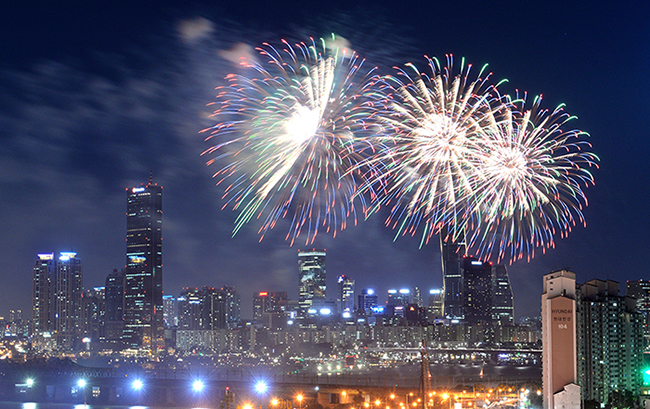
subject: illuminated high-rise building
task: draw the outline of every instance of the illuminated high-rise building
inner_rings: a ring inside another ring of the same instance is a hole
[[[32,304],[33,318],[33,333],[37,336],[47,336],[54,340],[54,345],[57,349],[72,350],[79,345],[83,331],[82,299],[83,287],[83,271],[81,261],[74,252],[62,252],[59,258],[55,260],[54,253],[39,254],[33,270],[33,300]]]
[[[513,294],[506,266],[502,264],[492,266],[492,321],[500,325],[510,325],[514,324],[514,309]]]
[[[156,184],[150,179],[149,184],[127,189],[127,220],[126,263],[123,343],[130,348],[143,348],[156,351],[164,347],[163,292],[162,257],[162,187]]]
[[[234,287],[223,285],[219,291],[222,295],[225,307],[225,317],[226,327],[231,329],[237,327],[241,321],[241,297]]]
[[[403,288],[405,289],[389,289],[387,292],[387,306],[406,306],[411,303],[411,293],[410,289]]]
[[[269,306],[268,308],[269,300],[269,291],[262,291],[260,292],[254,292],[253,297],[253,320],[258,321],[262,320],[263,314],[268,312]]]
[[[253,320],[259,321],[263,319],[264,314],[271,313],[280,313],[286,311],[288,302],[288,297],[287,292],[275,292],[262,291],[253,293]]]
[[[124,327],[124,298],[125,276],[125,269],[120,270],[114,269],[113,272],[108,274],[105,281],[105,302],[106,308],[103,337],[106,342],[110,343],[114,347],[119,347],[122,338]]]
[[[203,312],[204,308],[203,301],[204,291],[200,290],[197,288],[183,288],[178,299],[179,321],[178,329],[185,330],[194,330],[205,329],[203,320],[204,316]]]
[[[326,294],[326,251],[313,249],[304,251],[298,250],[299,280],[299,317],[305,317],[315,301],[325,300]]]
[[[487,324],[491,323],[492,315],[492,267],[490,263],[481,261],[472,257],[464,257],[462,269],[463,281],[462,302],[462,313],[465,321],[470,324]]]
[[[105,287],[95,287],[85,290],[82,301],[83,311],[83,335],[91,340],[90,341],[94,343],[99,341],[104,334],[105,314],[106,310],[105,299]]]
[[[372,308],[378,306],[378,297],[374,289],[368,288],[364,288],[358,296],[358,304],[357,308],[364,313],[370,315],[372,312]]]
[[[33,288],[32,311],[32,333],[35,335],[54,333],[54,282],[53,282],[56,265],[53,252],[46,254],[39,254],[37,259],[33,268]]]
[[[636,304],[636,310],[643,316],[643,329],[646,348],[650,346],[650,281],[642,280],[636,281],[628,281],[626,284],[626,296],[633,298]]]
[[[446,233],[440,232],[441,242],[441,256],[442,262],[443,284],[444,299],[443,312],[445,317],[454,320],[459,320],[464,318],[463,313],[463,289],[462,260],[466,250],[464,239],[459,238],[455,241],[448,237],[444,237]]]
[[[639,391],[642,385],[643,351],[643,315],[636,311],[636,299],[619,295],[620,287],[619,283],[611,280],[592,280],[579,286],[577,315],[579,340],[578,351],[578,370],[583,400],[592,400],[604,403],[610,402],[614,391]]]
[[[346,275],[342,275],[337,278],[338,291],[337,292],[337,300],[339,311],[339,313],[348,312],[354,312],[354,291],[355,281]]]
[[[73,349],[79,343],[82,333],[82,324],[83,271],[81,261],[74,252],[62,252],[56,262],[55,279],[55,318],[54,316],[57,346],[64,349]]]
[[[178,300],[172,295],[163,295],[163,315],[165,328],[174,328],[178,326]]]
[[[434,321],[435,319],[439,319],[443,317],[444,293],[442,289],[429,289],[429,295],[427,313],[427,317],[430,322]]]

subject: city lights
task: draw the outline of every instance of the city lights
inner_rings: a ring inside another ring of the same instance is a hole
[[[192,390],[197,393],[203,391],[204,387],[205,387],[204,383],[200,380],[195,380],[192,384]]]
[[[255,391],[260,394],[266,393],[268,389],[268,385],[266,382],[262,381],[258,381],[255,385]]]

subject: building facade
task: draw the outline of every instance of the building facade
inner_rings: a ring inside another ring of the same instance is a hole
[[[113,272],[108,274],[105,281],[105,287],[104,291],[106,311],[104,327],[103,340],[115,348],[121,344],[124,327],[124,298],[125,276],[125,270],[120,270],[114,269]]]
[[[326,251],[322,250],[312,249],[313,250],[298,251],[299,283],[299,317],[303,318],[306,317],[314,302],[323,301],[326,297]]]
[[[127,220],[126,261],[123,341],[126,347],[149,349],[155,351],[164,347],[163,297],[162,245],[162,187],[150,181],[147,185],[127,189]]]
[[[91,342],[96,343],[103,339],[104,333],[105,315],[106,311],[105,296],[105,287],[95,287],[84,291],[84,295],[82,300],[83,316],[83,335],[87,343]]]
[[[621,296],[619,292],[619,283],[611,280],[592,280],[578,287],[579,300],[578,305],[579,351],[579,374],[583,400],[594,400],[601,403],[612,403],[613,393],[628,391],[637,394],[642,386],[643,346],[643,314],[636,312],[636,300],[630,297]]]
[[[643,321],[645,344],[644,348],[647,350],[650,346],[650,281],[642,280],[636,281],[628,281],[626,284],[626,296],[631,297],[635,299],[637,312],[641,313],[643,317]]]
[[[481,261],[472,257],[464,257],[462,267],[463,274],[462,309],[462,314],[466,322],[470,324],[487,324],[491,323],[492,317],[492,267],[490,263]]]
[[[575,395],[575,388],[579,386],[577,358],[577,350],[578,344],[576,318],[576,278],[575,273],[565,270],[560,270],[548,274],[543,277],[543,292],[541,300],[543,345],[542,354],[543,409],[553,409],[557,407],[556,398],[564,403],[569,403],[566,407],[581,408],[580,394]],[[568,398],[576,401],[567,402]]]
[[[460,320],[464,318],[463,311],[463,288],[462,265],[462,260],[465,255],[466,249],[463,238],[455,241],[449,237],[445,237],[444,231],[440,233],[443,281],[444,303],[444,316],[449,319],[456,320]]]
[[[56,260],[53,253],[45,254],[39,254],[33,269],[33,295],[32,306],[33,318],[32,331],[36,338],[43,339],[40,343],[48,348],[68,351],[79,347],[83,330],[83,307],[82,303],[83,291],[83,270],[81,261],[74,252],[62,252]]]
[[[253,321],[261,321],[265,314],[275,314],[287,312],[288,300],[288,295],[286,291],[277,292],[262,291],[253,293]]]
[[[32,311],[32,332],[34,335],[54,332],[54,299],[53,295],[54,289],[53,279],[56,266],[53,252],[49,254],[39,254],[37,259],[33,268],[33,288]]]
[[[501,264],[492,266],[492,272],[491,270],[492,280],[492,322],[496,323],[499,325],[514,325],[514,303],[513,294],[506,266]]]
[[[358,296],[358,310],[364,314],[368,315],[372,314],[372,309],[378,306],[378,297],[374,289],[370,288],[364,288]]]
[[[355,302],[354,297],[355,285],[355,281],[349,277],[345,275],[340,275],[337,279],[337,300],[339,312],[340,313],[348,312],[349,314],[355,310],[354,306]]]

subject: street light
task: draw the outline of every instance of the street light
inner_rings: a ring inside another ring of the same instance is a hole
[[[192,385],[192,387],[193,391],[198,393],[202,391],[204,388],[204,383],[200,380],[195,380]]]
[[[262,394],[266,392],[268,389],[268,385],[266,382],[262,381],[258,381],[255,385],[255,389],[258,394]]]
[[[84,400],[84,405],[86,405],[86,393],[85,388],[87,384],[86,380],[84,379],[79,379],[77,382],[77,386],[82,389],[83,396]]]
[[[133,389],[137,391],[141,390],[143,386],[144,386],[142,381],[139,379],[137,379],[133,381],[132,385]]]
[[[300,394],[296,396],[297,401],[298,399],[299,404],[299,408],[301,409],[302,407],[302,405],[303,395]]]

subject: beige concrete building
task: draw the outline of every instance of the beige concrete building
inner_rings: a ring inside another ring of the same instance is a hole
[[[576,307],[576,278],[575,273],[565,270],[559,270],[544,276],[543,281],[542,307],[543,361],[543,409],[567,408],[569,407],[580,408],[580,396],[578,382],[577,348]]]

